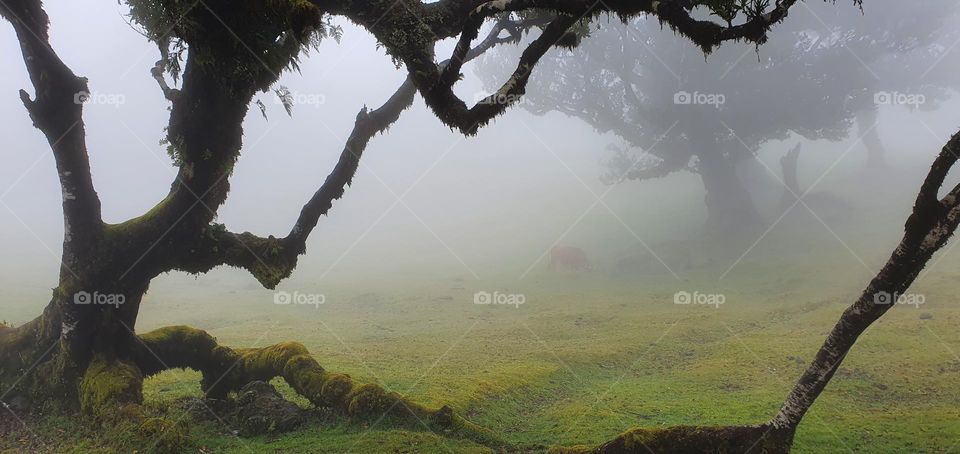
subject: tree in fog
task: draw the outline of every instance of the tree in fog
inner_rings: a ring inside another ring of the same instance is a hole
[[[764,43],[767,30],[783,19],[795,0],[771,4],[765,0],[712,0],[708,2],[592,1],[508,1],[446,0],[428,3],[283,0],[267,2],[128,0],[131,21],[159,48],[161,57],[151,72],[170,107],[165,141],[178,172],[164,200],[142,215],[117,224],[104,223],[90,168],[83,115],[88,80],[74,74],[51,46],[48,17],[39,0],[6,0],[0,4],[0,14],[13,25],[34,93],[20,92],[20,98],[35,126],[45,135],[53,152],[63,196],[64,237],[59,280],[42,315],[18,327],[0,326],[0,380],[3,402],[15,395],[30,400],[33,408],[80,411],[99,420],[132,423],[139,434],[164,440],[175,451],[181,426],[153,415],[142,405],[142,378],[173,368],[190,368],[202,372],[201,387],[207,397],[222,398],[252,381],[280,377],[314,405],[360,420],[379,420],[383,415],[495,447],[507,445],[500,437],[454,414],[450,408],[429,409],[376,385],[356,383],[347,375],[325,371],[300,343],[290,342],[252,350],[223,347],[206,332],[186,326],[169,327],[138,335],[135,331],[141,299],[154,278],[173,269],[201,275],[221,265],[245,269],[266,288],[273,288],[292,273],[314,227],[350,184],[369,139],[384,129],[416,94],[405,87],[378,110],[362,110],[334,169],[304,205],[289,232],[280,237],[231,232],[215,219],[229,192],[231,175],[242,148],[242,122],[256,93],[269,90],[285,70],[296,69],[299,58],[321,38],[337,32],[329,18],[343,16],[373,34],[389,55],[409,72],[408,82],[443,123],[470,136],[522,96],[531,72],[545,52],[555,45],[573,46],[579,42],[571,27],[607,12],[626,18],[652,14],[705,52],[730,39]],[[477,49],[473,44],[486,22],[535,9],[549,17],[518,59],[515,69],[495,92],[471,107],[453,93],[463,65]],[[703,3],[731,20],[722,24],[693,17],[692,7]],[[458,41],[448,59],[438,63],[434,44],[456,36]]]
[[[877,107],[874,101],[892,103],[921,98],[928,109],[946,94],[954,79],[942,77],[944,72],[920,75],[942,58],[957,31],[943,27],[945,20],[957,10],[955,1],[939,0],[915,5],[889,1],[868,4],[865,15],[855,8],[823,8],[795,13],[770,41],[755,51],[752,46],[723,46],[708,56],[678,42],[652,18],[637,18],[625,26],[600,22],[589,30],[590,38],[574,50],[552,52],[541,62],[522,105],[535,114],[558,112],[584,121],[599,132],[614,134],[624,144],[611,146],[613,152],[604,162],[607,171],[602,177],[607,183],[658,178],[683,169],[698,173],[704,185],[709,230],[727,233],[761,225],[761,217],[738,174],[738,164],[749,163],[763,144],[797,135],[809,140],[840,140],[847,137],[857,122],[872,163],[882,163],[883,151],[875,126]],[[479,75],[491,82],[502,68],[502,55],[512,51],[504,48],[483,59]]]
[[[167,196],[148,212],[116,225],[103,222],[88,158],[82,102],[88,81],[75,75],[50,45],[47,17],[39,0],[6,0],[0,4],[0,14],[13,25],[35,94],[19,93],[29,116],[51,144],[63,196],[64,239],[59,280],[42,315],[18,327],[0,326],[0,398],[7,413],[17,415],[6,403],[13,395],[29,399],[35,409],[81,412],[101,423],[131,424],[132,432],[161,443],[159,449],[182,452],[182,426],[143,406],[142,378],[173,368],[190,368],[201,372],[204,395],[221,399],[251,382],[281,378],[314,405],[360,422],[389,421],[476,441],[490,447],[517,450],[497,434],[469,422],[448,407],[428,408],[373,384],[359,384],[346,375],[324,370],[299,342],[287,342],[261,348],[235,349],[223,346],[206,332],[181,325],[136,335],[139,304],[152,279],[175,269],[201,275],[220,265],[245,269],[267,289],[291,275],[314,227],[351,182],[368,141],[394,121],[418,92],[443,123],[471,135],[523,95],[531,71],[550,46],[578,44],[571,27],[606,11],[628,18],[651,13],[706,52],[729,39],[764,43],[766,31],[784,18],[795,1],[703,1],[729,23],[719,24],[691,17],[690,7],[702,2],[495,1],[442,0],[428,3],[281,1],[265,2],[206,1],[201,4],[175,0],[128,0],[133,21],[159,46],[161,58],[151,72],[171,107],[166,131],[169,152],[179,170]],[[330,15],[343,16],[370,31],[409,74],[406,84],[378,110],[361,110],[336,166],[306,203],[288,233],[280,237],[231,232],[215,218],[227,196],[232,169],[241,152],[242,122],[256,93],[270,89],[283,71],[294,68],[305,50],[335,30],[329,21]],[[890,308],[872,303],[877,293],[904,291],[934,252],[943,246],[960,221],[960,186],[938,201],[938,190],[960,151],[960,134],[943,148],[921,190],[901,243],[884,269],[845,314],[781,410],[773,419],[758,426],[635,428],[591,450],[598,452],[695,451],[786,452],[802,417],[862,331]],[[515,70],[494,93],[470,108],[452,92],[464,62],[513,33],[526,20],[523,13],[535,6],[550,13],[538,37],[526,46]],[[438,40],[460,37],[448,60],[436,62],[434,46]],[[477,45],[473,43],[487,19],[495,21],[493,32]]]
[[[935,0],[920,2],[904,2],[884,0],[865,6],[865,13],[839,8],[817,11],[811,22],[801,32],[815,38],[816,45],[835,47],[838,57],[830,63],[838,65],[861,85],[848,96],[848,108],[856,113],[857,133],[868,150],[867,170],[875,170],[886,165],[886,151],[876,128],[878,109],[885,106],[902,106],[918,110],[933,110],[960,85],[947,66],[940,64],[960,37],[960,29],[954,26],[960,13],[957,2],[950,0]]]

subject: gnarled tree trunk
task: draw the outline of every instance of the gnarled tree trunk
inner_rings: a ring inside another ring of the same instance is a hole
[[[706,152],[699,154],[699,165],[698,170],[706,192],[705,200],[708,216],[706,226],[708,231],[724,235],[753,230],[762,223],[762,218],[756,209],[750,194],[743,185],[737,173],[735,164],[732,159],[718,152]]]

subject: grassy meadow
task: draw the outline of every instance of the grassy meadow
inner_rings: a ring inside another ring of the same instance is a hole
[[[271,291],[209,277],[160,279],[143,304],[138,332],[173,324],[187,324],[207,330],[226,346],[255,347],[290,340],[301,340],[326,369],[380,384],[430,406],[448,405],[474,422],[494,430],[526,452],[543,452],[551,445],[598,444],[631,427],[688,424],[755,424],[772,416],[845,307],[853,301],[896,243],[902,220],[868,228],[855,222],[832,223],[829,229],[816,220],[788,218],[749,249],[751,240],[721,254],[712,246],[689,240],[686,253],[664,244],[651,244],[667,267],[652,266],[642,272],[615,272],[608,262],[588,272],[548,272],[540,265],[523,279],[478,279],[454,269],[418,277],[377,275],[377,279],[338,280],[323,286],[324,302],[319,306],[274,304]],[[947,453],[960,451],[960,331],[960,308],[955,304],[960,256],[944,250],[910,290],[925,297],[923,305],[896,307],[866,332],[799,428],[794,445],[796,453]],[[302,428],[286,434],[248,438],[236,437],[233,427],[185,399],[200,396],[198,372],[173,369],[145,381],[145,403],[187,424],[198,453],[314,452],[485,453],[489,448],[414,427],[396,428],[385,422],[360,426],[317,411]],[[117,432],[98,432],[84,422],[40,415],[0,439],[0,449],[52,452],[154,452],[155,448]],[[473,304],[476,291],[522,294],[525,302],[519,306]],[[676,291],[724,294],[721,306],[674,304]],[[908,206],[908,198],[900,197],[895,208],[881,203],[865,209],[896,220]],[[280,380],[273,383],[291,399],[307,406]],[[26,320],[35,309],[24,307],[14,314]],[[714,260],[689,260],[690,256],[720,257]]]

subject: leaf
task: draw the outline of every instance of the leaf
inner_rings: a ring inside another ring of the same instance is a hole
[[[259,99],[257,99],[256,103],[259,108],[262,115],[265,120],[267,120],[268,119],[266,113],[266,107],[264,103]]]
[[[285,86],[280,86],[274,90],[284,107],[288,115],[292,117],[292,111],[294,99],[289,89]]]

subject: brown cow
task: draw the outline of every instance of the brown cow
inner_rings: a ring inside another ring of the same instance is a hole
[[[584,271],[592,268],[584,251],[579,248],[571,246],[554,246],[550,251],[548,265],[548,270],[555,270],[559,267],[571,271]]]

